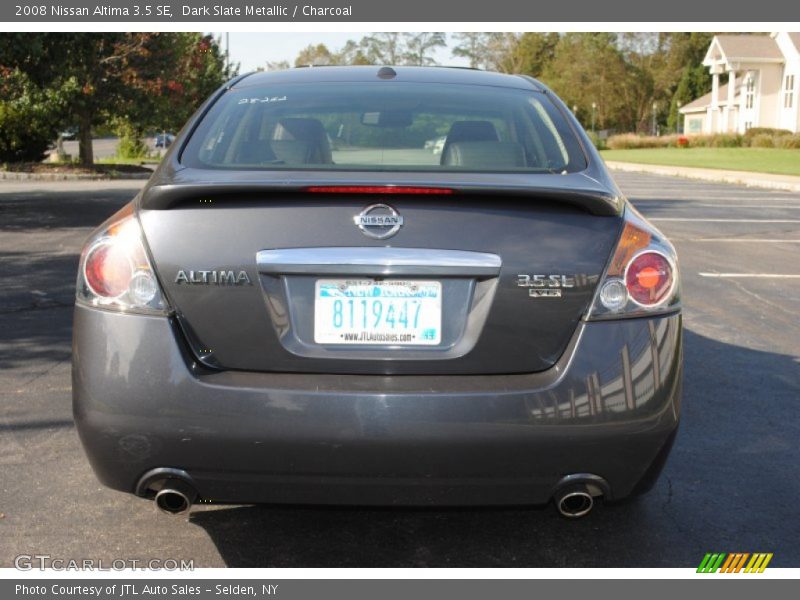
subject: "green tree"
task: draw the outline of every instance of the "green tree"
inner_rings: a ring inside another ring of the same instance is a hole
[[[81,33],[59,34],[11,34],[0,42],[0,65],[19,69],[44,89],[55,92],[64,110],[59,116],[62,124],[78,124],[79,160],[84,166],[93,164],[92,128],[115,122],[125,122],[139,132],[148,127],[178,128],[206,96],[230,75],[217,42],[210,37],[195,33]]]
[[[625,96],[620,93],[620,86],[627,84],[628,68],[623,54],[616,45],[617,37],[611,33],[567,33],[561,37],[554,51],[554,59],[544,67],[542,78],[570,106],[576,106],[579,119],[588,127],[594,112],[596,128],[616,127],[625,130],[632,130],[635,126]]]
[[[711,81],[711,76],[707,69],[702,63],[714,34],[705,32],[670,33],[670,45],[668,62],[673,80],[668,119],[668,127],[676,132],[680,116],[678,104],[685,105],[710,91]]]
[[[224,52],[219,41],[210,36],[192,32],[167,33],[166,41],[171,49],[167,67],[163,61],[137,66],[135,72],[140,76],[147,77],[156,84],[146,89],[144,100],[141,93],[137,95],[135,108],[128,104],[131,123],[139,129],[160,129],[178,131],[208,96],[238,72],[239,65],[226,65]],[[148,109],[148,103],[152,103],[152,109]]]
[[[546,66],[551,63],[555,56],[555,50],[560,38],[559,34],[551,33],[525,32],[518,37],[510,50],[518,57],[513,62],[519,66],[519,73],[526,74],[538,78],[542,75]]]
[[[472,68],[481,68],[510,73],[520,73],[540,77],[545,65],[552,61],[559,38],[558,33],[542,33],[528,32],[520,34],[507,32],[499,33],[482,33],[470,32],[454,34],[454,38],[458,43],[452,50],[453,56],[467,58]]]
[[[59,129],[61,116],[64,112],[63,96],[55,90],[40,87],[23,71],[0,66],[0,162],[32,162],[42,160],[49,145],[56,136]]]
[[[444,32],[421,32],[419,33],[409,33],[405,34],[405,51],[402,56],[405,64],[416,66],[427,66],[437,64],[433,55],[437,49],[446,47],[446,40]]]
[[[346,43],[335,55],[336,64],[347,65],[368,65],[375,64],[368,54],[367,45],[362,38],[362,42],[357,42],[349,39]]]
[[[617,44],[626,62],[625,79],[619,82],[619,92],[625,99],[625,114],[620,116],[619,121],[629,124],[627,128],[646,133],[653,133],[653,117],[655,113],[657,128],[660,123],[659,116],[664,114],[664,106],[669,103],[671,79],[666,68],[668,39],[663,33],[623,33]]]
[[[457,42],[451,52],[453,56],[468,59],[471,68],[480,68],[484,66],[487,54],[487,42],[488,34],[479,32],[465,32],[461,33],[456,33],[452,36]]]
[[[69,100],[79,93],[78,85],[72,80],[53,81],[58,74],[59,34],[51,33],[6,33],[0,37],[0,145],[1,161],[41,160],[48,146],[56,137],[57,133],[62,126],[75,124],[67,121]]]
[[[405,51],[404,44],[404,38],[402,34],[398,32],[379,32],[363,38],[361,43],[364,49],[364,54],[370,60],[372,64],[393,65],[397,65],[401,63]]]
[[[522,67],[522,57],[517,51],[520,38],[520,34],[509,32],[496,32],[487,34],[485,47],[486,55],[484,62],[484,67],[488,69],[504,73],[519,73]]]

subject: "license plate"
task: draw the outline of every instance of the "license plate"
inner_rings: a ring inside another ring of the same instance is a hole
[[[320,279],[315,284],[315,316],[314,341],[319,344],[436,345],[441,341],[442,284],[436,281],[336,279]]]

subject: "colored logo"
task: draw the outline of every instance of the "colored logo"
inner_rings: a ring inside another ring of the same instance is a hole
[[[773,556],[773,553],[706,553],[696,572],[701,573],[737,573],[741,572],[748,573],[763,573]]]

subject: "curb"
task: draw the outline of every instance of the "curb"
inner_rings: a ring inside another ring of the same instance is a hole
[[[774,190],[794,192],[800,192],[800,177],[743,171],[718,170],[701,168],[681,167],[610,161],[606,161],[607,167],[614,170],[687,178],[719,183],[727,183]]]

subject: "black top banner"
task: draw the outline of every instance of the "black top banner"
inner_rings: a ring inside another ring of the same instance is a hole
[[[800,22],[800,3],[783,0],[761,0],[757,1],[731,0],[721,3],[716,0],[671,0],[667,2],[636,0],[573,0],[569,2],[555,2],[551,0],[454,0],[435,3],[425,0],[313,0],[308,4],[281,3],[269,4],[251,0],[162,0],[150,3],[146,0],[64,0],[46,1],[13,0],[0,4],[0,21],[37,23],[46,22],[262,22],[551,22],[705,22],[710,24],[722,22]]]

